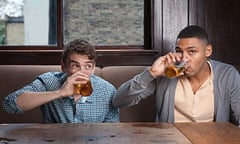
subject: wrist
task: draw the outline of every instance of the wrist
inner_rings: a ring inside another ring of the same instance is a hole
[[[155,78],[157,77],[154,70],[153,71],[152,67],[151,67],[148,69],[151,75]]]
[[[55,92],[56,98],[57,99],[65,97],[65,96],[64,92],[59,89],[60,90],[56,90]]]

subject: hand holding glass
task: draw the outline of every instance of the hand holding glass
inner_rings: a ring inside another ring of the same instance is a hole
[[[169,65],[165,70],[165,75],[170,78],[174,78],[180,76],[185,69],[185,65],[186,61],[182,61],[182,62]]]

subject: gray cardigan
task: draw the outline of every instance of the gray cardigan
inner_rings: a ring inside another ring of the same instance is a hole
[[[132,79],[126,82],[120,86],[113,100],[113,105],[120,107],[128,107],[139,103],[143,99],[147,97],[152,95],[156,96],[156,122],[174,122],[174,101],[175,91],[177,83],[178,78],[171,79],[164,77],[160,77],[156,79],[153,78],[147,69],[141,73],[137,75]],[[231,65],[213,60],[209,60],[212,66],[214,78],[213,82],[214,86],[214,121],[219,122],[223,122],[230,121],[236,124],[240,124],[240,77],[239,73],[236,68]]]

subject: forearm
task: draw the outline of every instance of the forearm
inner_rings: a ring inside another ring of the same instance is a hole
[[[41,105],[49,102],[59,98],[62,97],[60,91],[56,90],[57,91],[41,92],[25,92],[17,98],[16,103],[23,111],[27,111],[37,107]]]
[[[131,106],[135,98],[135,95],[131,96],[130,95],[131,91],[129,91],[129,84],[130,86],[129,82],[127,82],[120,86],[117,92],[113,98],[112,101],[113,105],[120,108],[125,107]]]
[[[141,99],[145,98],[150,95],[154,92],[154,86],[153,82],[154,78],[153,78],[148,70],[146,70],[140,74],[136,76],[132,79],[125,83],[121,85],[117,91],[117,92],[113,99],[113,105],[117,107],[128,107],[137,104]]]

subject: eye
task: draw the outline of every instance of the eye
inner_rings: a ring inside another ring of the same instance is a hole
[[[183,53],[183,51],[179,48],[177,48],[175,49],[176,53]]]
[[[79,68],[79,65],[75,63],[71,63],[70,67],[71,65],[71,68]]]
[[[190,50],[189,52],[188,50],[189,55],[192,55],[196,53],[198,51],[194,50]]]
[[[183,54],[183,51],[176,51],[176,53]]]
[[[93,67],[93,65],[91,64],[87,64],[83,67],[87,70],[91,70]]]

